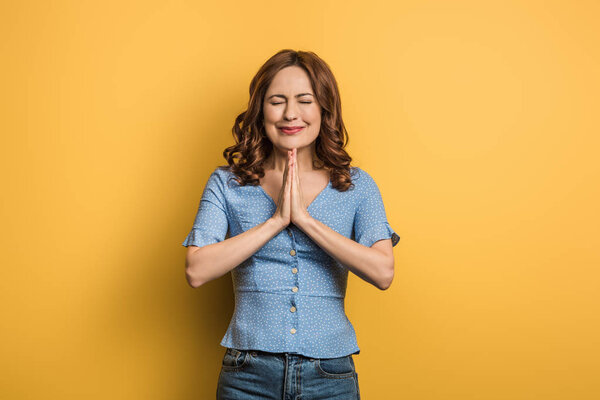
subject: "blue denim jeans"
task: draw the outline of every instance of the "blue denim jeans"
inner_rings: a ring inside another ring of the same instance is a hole
[[[232,348],[227,348],[223,357],[217,388],[217,400],[251,400],[255,399],[286,400],[360,400],[358,377],[352,355],[335,358],[310,358],[299,354],[287,353],[274,353],[255,350],[240,350]]]

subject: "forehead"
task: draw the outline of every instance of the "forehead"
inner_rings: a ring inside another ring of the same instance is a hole
[[[295,66],[290,66],[278,71],[267,90],[267,94],[277,93],[312,92],[311,82],[307,73],[302,68]]]

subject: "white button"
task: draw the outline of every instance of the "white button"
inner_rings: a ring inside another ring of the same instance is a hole
[[[298,291],[298,287],[293,287],[292,290],[293,292],[297,292]]]
[[[290,309],[291,312],[295,312],[296,310],[296,309],[293,305]]]
[[[296,270],[298,269],[294,267],[293,269],[292,267],[292,273],[296,274],[298,270]]]
[[[293,257],[296,253],[296,252],[293,248],[291,251],[290,249],[290,253]]]
[[[290,331],[293,335],[294,334],[296,333],[296,329],[295,328],[291,328]]]

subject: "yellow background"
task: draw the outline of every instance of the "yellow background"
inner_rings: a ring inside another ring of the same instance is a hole
[[[183,241],[190,228],[209,172],[225,162],[221,151],[230,144],[233,119],[248,103],[248,84],[260,65],[280,48],[313,50],[330,65],[339,83],[354,164],[370,172],[381,189],[390,223],[402,238],[395,250],[396,276],[390,289],[382,292],[351,274],[347,298],[347,314],[356,327],[361,354],[355,357],[363,399],[456,400],[600,399],[600,222],[598,94],[600,90],[600,3],[596,1],[392,1],[212,2],[210,1],[4,1],[0,7],[2,174],[0,399],[213,399],[223,350],[219,345],[233,310],[230,274],[194,290],[185,282]]]

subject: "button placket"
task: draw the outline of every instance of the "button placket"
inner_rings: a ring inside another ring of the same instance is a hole
[[[288,229],[288,234],[291,240],[291,247],[289,253],[293,258],[292,270],[291,268],[294,285],[291,289],[292,293],[293,293],[290,300],[290,306],[289,310],[292,315],[292,327],[289,332],[296,335],[298,323],[298,317],[297,313],[295,293],[299,292],[298,276],[297,274],[298,270],[297,266],[298,260],[296,256],[297,254],[294,237],[290,229]]]
[[[292,247],[289,252],[289,253],[293,258],[292,268],[291,271],[293,275],[294,283],[294,287],[291,288],[292,292],[296,293],[299,289],[297,271],[298,273],[298,269],[297,266],[298,260],[296,256],[297,254],[295,247],[295,242],[293,237],[292,236],[291,243]]]

